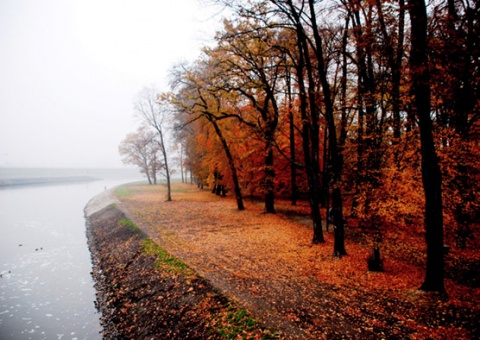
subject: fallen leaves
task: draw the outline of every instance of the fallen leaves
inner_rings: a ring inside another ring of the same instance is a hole
[[[209,339],[223,339],[222,333],[251,338],[275,338],[271,332],[262,329],[245,311],[226,299],[207,282],[200,278],[182,262],[150,242],[137,228],[131,228],[131,223],[126,223],[123,214],[114,207],[109,207],[90,217],[88,230],[89,242],[94,261],[94,269],[93,274],[97,291],[97,307],[102,314],[103,338],[122,338],[134,339],[138,338]],[[240,312],[235,318],[227,318],[216,328],[217,320]],[[157,261],[162,261],[162,265],[157,266]]]
[[[302,216],[309,206],[300,204],[289,212],[287,205],[280,205],[278,215],[262,214],[263,207],[247,202],[247,210],[240,212],[235,209],[235,203],[228,198],[221,198],[189,185],[177,185],[182,188],[175,193],[173,202],[164,202],[162,187],[130,186],[130,195],[123,196],[121,206],[145,232],[161,246],[187,263],[215,286],[236,299],[269,327],[280,330],[287,338],[311,339],[322,338],[369,338],[388,337],[424,339],[434,334],[433,338],[471,338],[479,335],[477,321],[480,317],[478,289],[462,286],[450,280],[445,282],[451,298],[445,303],[441,297],[420,293],[416,290],[421,284],[424,273],[417,260],[410,262],[419,253],[409,248],[418,244],[402,239],[398,240],[399,249],[403,249],[398,256],[390,256],[396,252],[392,249],[382,249],[384,272],[368,272],[366,259],[370,255],[371,247],[350,237],[355,230],[347,230],[346,246],[348,254],[340,259],[332,256],[333,238],[331,233],[325,233],[326,244],[311,246],[311,228]]]

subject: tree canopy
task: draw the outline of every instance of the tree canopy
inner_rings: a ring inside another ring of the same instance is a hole
[[[475,1],[437,0],[425,4],[424,0],[373,1],[353,0],[237,0],[224,2],[233,12],[215,38],[217,44],[204,50],[194,63],[177,65],[172,72],[172,92],[166,97],[184,155],[184,163],[200,186],[208,185],[215,192],[234,192],[239,211],[244,209],[243,196],[263,199],[265,213],[275,213],[275,197],[290,198],[293,205],[301,198],[309,201],[313,230],[312,243],[324,243],[323,233],[333,223],[335,239],[333,254],[339,257],[347,254],[344,243],[345,226],[353,224],[363,230],[366,238],[376,248],[384,235],[398,232],[425,235],[426,253],[426,277],[422,289],[433,291],[444,291],[444,243],[461,250],[474,247],[480,213],[479,185],[480,181],[479,147],[480,123],[480,4]]]

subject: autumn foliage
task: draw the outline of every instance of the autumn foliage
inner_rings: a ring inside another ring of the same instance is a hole
[[[398,256],[392,249],[414,248],[427,237],[427,262],[422,253],[410,254],[416,262],[427,266],[427,279],[422,287],[427,290],[443,291],[443,276],[457,275],[449,272],[461,262],[478,267],[478,258],[471,253],[479,244],[480,125],[480,74],[479,55],[480,5],[473,1],[432,1],[426,6],[423,1],[296,1],[284,0],[246,1],[225,2],[234,12],[216,37],[216,45],[205,49],[200,58],[191,64],[179,64],[172,71],[173,92],[167,95],[175,109],[176,134],[185,151],[184,166],[190,171],[198,186],[223,195],[227,193],[235,196],[238,209],[244,209],[244,198],[263,199],[265,213],[277,213],[276,198],[290,199],[292,206],[301,200],[309,202],[308,213],[313,224],[313,243],[325,242],[323,234],[334,223],[334,255],[341,256],[350,253],[344,245],[345,226],[358,226],[362,238],[372,246],[387,250],[388,256]],[[453,266],[448,262],[444,273],[444,251],[455,257]]]
[[[215,37],[215,43],[205,48],[195,62],[176,64],[171,73],[171,93],[153,93],[152,99],[156,104],[154,116],[174,122],[173,134],[181,152],[181,173],[189,172],[193,183],[220,196],[232,196],[239,212],[246,208],[245,200],[262,201],[263,214],[277,214],[287,199],[298,215],[309,217],[312,245],[327,243],[333,255],[351,266],[352,273],[373,253],[387,265],[401,261],[409,261],[425,269],[423,283],[415,279],[408,281],[411,286],[422,290],[451,294],[456,287],[445,283],[446,279],[458,278],[462,284],[475,288],[480,287],[478,254],[480,225],[480,3],[476,1],[435,0],[427,3],[423,0],[396,1],[354,0],[323,1],[307,0],[218,0],[230,9],[230,14]],[[164,166],[169,174],[163,126],[147,116],[147,121],[158,133]],[[345,241],[352,237],[368,250],[367,255]],[[313,267],[327,266],[322,256]]]

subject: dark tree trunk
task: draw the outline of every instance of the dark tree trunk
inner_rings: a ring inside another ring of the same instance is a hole
[[[147,169],[146,173],[147,179],[149,184],[152,185],[153,184],[149,174]]]
[[[427,19],[426,6],[424,0],[409,0],[409,10],[411,22],[411,47],[410,64],[412,75],[412,90],[415,110],[419,121],[422,161],[422,177],[424,189],[426,206],[425,215],[425,221],[427,252],[426,271],[425,281],[419,289],[427,291],[444,292],[444,265],[442,199],[441,184],[442,179],[438,159],[436,153],[433,135],[433,126],[430,115],[431,106],[430,89],[430,77],[428,65],[427,42]]]
[[[333,207],[332,211],[334,227],[334,250],[333,255],[339,257],[347,254],[344,244],[344,236],[345,232],[344,227],[344,221],[342,213],[342,208],[341,193],[339,188],[334,188],[332,195],[332,203]]]
[[[348,118],[347,111],[347,83],[348,75],[347,54],[348,34],[350,17],[347,15],[344,30],[342,40],[342,67],[341,90],[341,125],[339,141],[339,148],[343,151],[347,137],[347,129],[348,125],[347,118]]]
[[[286,78],[287,94],[288,106],[289,128],[289,135],[290,159],[291,181],[291,202],[292,206],[296,206],[298,193],[297,192],[297,173],[296,156],[295,133],[295,129],[293,109],[293,101],[291,87],[291,76],[290,71],[287,71]]]
[[[372,54],[372,48],[373,41],[371,37],[372,25],[371,18],[366,19],[365,28],[362,27],[359,8],[352,13],[352,19],[356,41],[356,49],[358,69],[358,101],[357,106],[359,110],[359,126],[361,121],[361,131],[359,140],[362,156],[367,160],[359,159],[359,161],[367,163],[362,165],[362,170],[360,178],[360,184],[366,182],[371,183],[374,187],[377,181],[378,173],[380,166],[381,153],[380,146],[382,128],[378,116],[376,105],[376,93],[377,87],[374,70],[374,66]],[[365,123],[365,130],[362,124]],[[372,12],[370,7],[369,12]]]
[[[300,109],[302,122],[302,140],[305,168],[307,176],[309,191],[309,200],[313,225],[313,236],[312,243],[316,244],[324,242],[321,217],[319,205],[318,185],[319,183],[319,171],[318,156],[319,152],[318,135],[318,109],[315,99],[313,85],[309,87],[308,96],[304,77],[306,72],[310,85],[314,84],[312,75],[314,71],[309,58],[309,48],[307,34],[303,26],[303,19],[298,9],[292,0],[286,2],[288,8],[281,7],[283,5],[276,4],[281,11],[288,15],[297,35],[296,46],[298,54],[298,60],[296,60],[295,70],[299,88]],[[312,136],[316,130],[318,136]],[[306,111],[310,110],[310,114]]]
[[[157,183],[157,173],[156,175],[157,169],[153,169],[152,173],[153,183],[155,186]]]
[[[308,117],[307,110],[308,103],[305,84],[303,78],[303,72],[305,68],[305,60],[308,50],[305,33],[300,25],[297,30],[299,57],[299,66],[297,71],[297,75],[300,89],[300,104],[302,119],[302,142],[304,153],[304,159],[309,189],[309,200],[313,225],[313,236],[312,243],[316,244],[325,242],[323,234],[322,220],[319,206],[320,204],[318,193],[319,174],[317,170],[318,166],[312,158],[312,154],[318,153],[318,144],[314,144],[311,135],[313,131],[311,124],[311,119]],[[313,102],[309,110],[313,110],[314,104]],[[307,72],[312,72],[311,67]],[[311,149],[317,149],[316,151]]]
[[[272,145],[267,145],[266,155],[265,160],[265,191],[266,189],[265,198],[265,204],[264,213],[270,213],[275,214],[274,200],[275,202],[274,187],[274,182],[275,172],[273,166],[273,161],[274,159]]]
[[[211,193],[215,193],[216,191],[217,182],[216,175],[215,176],[213,186],[211,192]]]
[[[207,114],[206,117],[212,124],[216,132],[216,133],[220,140],[223,148],[227,157],[230,169],[232,173],[232,179],[234,183],[234,188],[237,205],[238,210],[243,210],[245,209],[242,196],[237,173],[232,154],[224,137],[214,117]]]
[[[164,164],[166,176],[167,184],[167,201],[172,201],[171,192],[171,185],[170,170],[169,170],[167,154],[166,148],[164,143],[163,132],[161,128],[157,126],[157,130],[159,134],[160,139],[159,146],[160,146],[163,157]]]
[[[451,106],[451,123],[457,134],[450,144],[457,154],[462,156],[455,158],[455,165],[456,175],[451,184],[458,192],[459,199],[455,205],[454,212],[456,223],[456,243],[461,248],[465,248],[467,240],[472,232],[469,223],[473,217],[468,211],[468,204],[476,199],[475,190],[476,186],[471,182],[475,180],[469,165],[468,149],[470,130],[474,125],[469,119],[469,115],[475,112],[475,104],[477,100],[474,89],[475,77],[475,63],[470,61],[477,59],[474,52],[478,43],[478,37],[474,29],[473,9],[469,7],[461,17],[458,12],[454,0],[448,0],[447,37],[443,53],[446,60],[450,85],[445,85],[450,87],[452,101]]]
[[[332,208],[343,219],[343,212],[340,185],[340,181],[343,165],[343,157],[338,148],[337,135],[334,117],[334,110],[331,93],[330,84],[328,80],[326,66],[324,59],[322,38],[316,22],[316,15],[314,7],[314,0],[309,0],[310,16],[316,48],[315,51],[318,63],[318,68],[323,94],[323,99],[325,107],[325,117],[327,122],[328,134],[328,141],[332,170],[332,186],[334,189],[334,196],[332,200]],[[334,248],[342,249],[342,255],[346,255],[344,244],[343,232],[340,234],[335,233],[335,244]]]

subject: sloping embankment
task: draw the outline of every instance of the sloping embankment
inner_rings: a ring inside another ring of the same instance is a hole
[[[105,339],[117,338],[194,339],[214,339],[237,338],[238,336],[272,338],[270,332],[262,330],[245,312],[223,296],[205,280],[199,277],[182,262],[179,269],[174,266],[180,262],[158,247],[139,229],[135,226],[115,204],[105,205],[108,200],[108,195],[104,194],[102,199],[91,200],[85,210],[87,222],[87,236],[93,262],[93,276],[97,293],[97,307],[101,314],[102,334]]]

